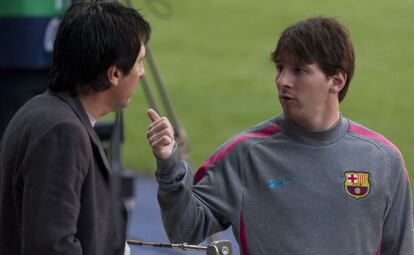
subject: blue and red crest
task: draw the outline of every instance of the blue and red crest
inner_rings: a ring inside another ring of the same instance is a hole
[[[352,197],[356,199],[360,199],[365,197],[369,194],[370,188],[370,182],[369,177],[370,177],[369,173],[363,172],[345,172],[344,174],[345,176],[344,187],[347,194]]]

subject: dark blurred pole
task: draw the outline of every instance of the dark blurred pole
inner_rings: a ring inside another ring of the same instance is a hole
[[[173,127],[175,134],[175,138],[180,149],[180,154],[181,158],[190,161],[189,153],[190,149],[188,137],[184,129],[180,124],[164,83],[149,46],[147,46],[146,51],[147,69],[146,76],[150,75],[153,79],[155,84],[155,88],[160,96],[161,104],[164,108],[169,119]],[[172,14],[172,7],[167,0],[143,0],[146,6],[155,16],[162,18],[169,18]],[[160,113],[159,105],[157,103],[149,81],[145,76],[141,81],[141,86],[142,86],[149,105],[153,109]],[[134,7],[130,0],[126,0],[125,3],[130,7]]]
[[[146,55],[147,65],[149,72],[153,77],[156,88],[158,91],[161,101],[161,102],[165,109],[168,117],[173,127],[175,135],[175,139],[180,149],[180,155],[182,159],[189,161],[189,144],[187,135],[185,131],[182,127],[179,122],[175,111],[172,103],[167,92],[166,87],[162,81],[161,76],[154,59],[151,50],[147,45]],[[154,107],[154,110],[157,110],[158,108],[154,100],[154,97],[150,90],[149,95],[150,93],[149,99],[150,107]],[[148,90],[149,85],[146,79],[142,83],[144,90]]]
[[[28,100],[32,97],[45,91],[47,87],[47,76],[52,57],[53,45],[55,34],[60,22],[60,17],[70,5],[71,0],[54,0],[38,2],[34,1],[10,0],[8,1],[0,1],[0,135],[1,137],[8,123],[17,110]]]

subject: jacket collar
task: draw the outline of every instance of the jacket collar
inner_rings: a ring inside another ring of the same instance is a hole
[[[72,96],[67,92],[52,92],[48,90],[47,93],[55,95],[70,106],[78,117],[83,125],[85,127],[92,142],[94,150],[98,150],[99,154],[105,169],[109,176],[111,175],[111,170],[110,172],[111,167],[108,161],[101,142],[91,124],[88,116],[78,96]]]

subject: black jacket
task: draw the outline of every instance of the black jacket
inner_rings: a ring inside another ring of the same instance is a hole
[[[72,97],[65,93],[56,94],[47,92],[30,100],[18,111],[9,124],[1,140],[0,149],[0,254],[9,255],[29,254],[34,255],[56,255],[60,254],[75,255],[119,255],[124,253],[126,212],[115,191],[109,165],[100,142],[90,123],[87,115],[77,97]]]

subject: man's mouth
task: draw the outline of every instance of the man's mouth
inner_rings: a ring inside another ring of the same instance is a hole
[[[289,95],[287,95],[283,94],[279,96],[281,100],[286,101],[290,101],[294,100],[294,97]]]

